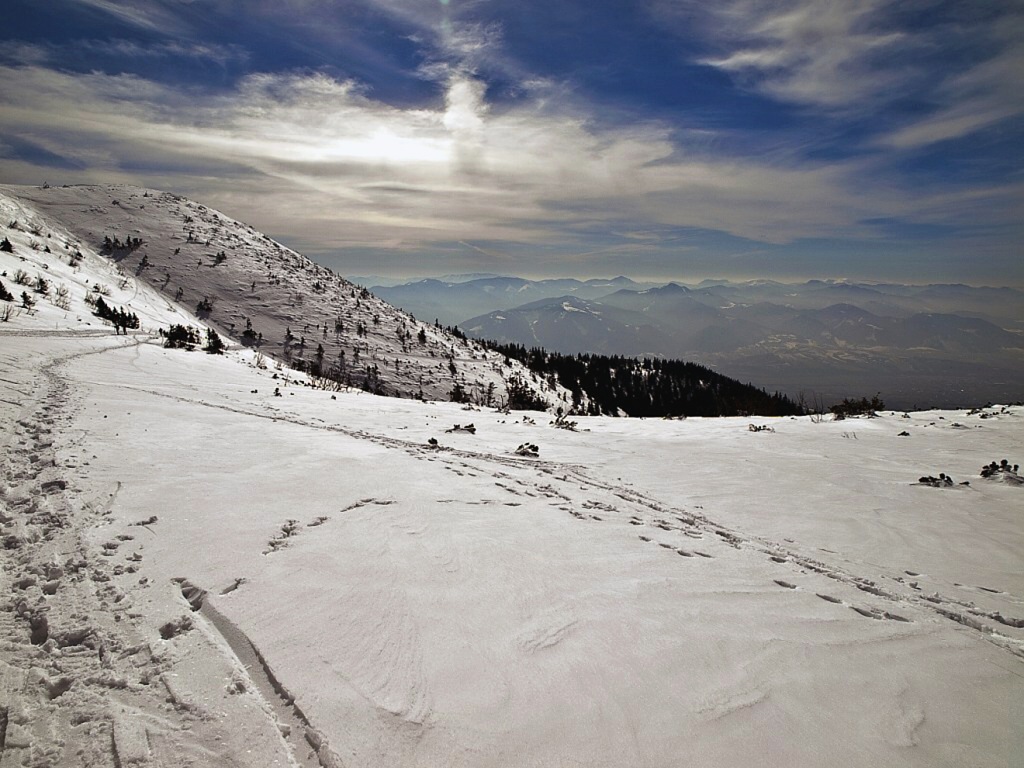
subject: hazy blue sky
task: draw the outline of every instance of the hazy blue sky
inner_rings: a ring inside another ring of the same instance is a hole
[[[5,0],[0,48],[0,181],[11,183],[133,182],[186,194],[241,218],[344,273],[417,275],[473,271],[586,277],[613,274],[693,280],[709,276],[792,278],[833,277],[1024,284],[1024,1],[908,0],[376,0]]]

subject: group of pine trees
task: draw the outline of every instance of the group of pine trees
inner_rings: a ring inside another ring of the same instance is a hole
[[[101,252],[106,255],[116,254],[125,255],[137,249],[142,246],[143,242],[141,238],[128,236],[123,242],[117,237],[105,236]]]
[[[588,415],[613,415],[624,413],[635,417],[760,415],[771,416],[797,415],[803,412],[798,404],[781,393],[770,394],[749,384],[744,384],[697,364],[676,360],[646,359],[590,354],[563,355],[538,348],[526,349],[523,345],[484,342],[489,348],[522,363],[535,373],[569,389],[573,397],[573,412]]]
[[[160,334],[165,338],[164,345],[166,348],[192,350],[200,343],[200,337],[198,329],[193,327],[179,324],[172,324],[167,331],[160,329]]]
[[[202,342],[200,330],[194,327],[180,324],[172,324],[166,331],[161,328],[159,332],[164,338],[164,347],[174,349],[182,349],[191,351]],[[227,348],[217,332],[210,327],[205,331],[206,342],[202,349],[211,354],[223,354]]]
[[[105,302],[102,297],[97,297],[94,309],[94,314],[102,319],[109,321],[114,325],[116,334],[122,332],[127,336],[128,329],[136,329],[140,328],[140,322],[138,316],[134,313],[128,313],[122,308],[116,308],[109,305]]]
[[[851,416],[874,415],[879,411],[885,408],[884,402],[880,397],[880,393],[876,393],[872,398],[862,397],[860,399],[852,398],[846,398],[841,402],[831,406],[830,410],[836,420],[841,420]]]

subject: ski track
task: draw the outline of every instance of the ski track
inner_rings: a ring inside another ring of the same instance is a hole
[[[82,442],[66,431],[79,404],[74,389],[60,370],[67,361],[141,344],[141,340],[105,334],[114,343],[53,358],[19,380],[5,382],[21,396],[11,413],[9,438],[0,465],[0,520],[4,525],[4,556],[0,587],[0,766],[167,767],[183,765],[250,765],[236,760],[232,753],[241,749],[238,735],[232,735],[174,682],[184,656],[220,654],[215,643],[195,634],[155,642],[134,610],[133,592],[143,592],[153,586],[143,579],[128,592],[117,583],[137,571],[141,556],[131,550],[132,535],[123,535],[95,547],[86,535],[109,515],[121,484],[95,498],[85,498],[76,487],[71,464],[62,467],[57,453],[61,439]],[[296,765],[279,734],[268,729],[270,744],[265,765]],[[18,335],[96,339],[96,334],[48,333]],[[255,709],[262,713],[266,706],[260,699]]]

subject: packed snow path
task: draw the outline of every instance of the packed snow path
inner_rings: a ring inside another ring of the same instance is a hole
[[[0,334],[0,407],[5,441],[0,480],[0,520],[3,524],[3,609],[0,614],[0,766],[63,766],[292,765],[288,748],[268,717],[269,706],[257,695],[224,697],[224,679],[246,678],[245,670],[221,649],[222,640],[202,627],[167,644],[149,623],[155,617],[142,614],[135,596],[150,587],[150,579],[139,575],[142,558],[133,544],[142,527],[98,545],[88,540],[93,530],[107,525],[121,485],[98,486],[89,482],[88,438],[75,426],[80,394],[62,372],[66,363],[117,349],[132,351],[140,340],[103,334],[30,331]],[[178,618],[180,605],[164,605],[160,608]],[[234,758],[259,752],[258,762]]]
[[[935,413],[832,424],[758,419],[776,432],[752,433],[743,420],[647,421],[580,418],[578,431],[551,428],[546,414],[504,414],[298,387],[283,371],[259,370],[239,360],[162,349],[144,337],[7,334],[0,336],[0,406],[7,442],[3,472],[4,574],[0,765],[155,765],[541,766],[812,765],[1012,765],[1022,755],[1018,714],[1024,701],[1021,488],[979,480],[979,467],[1020,450],[1024,410],[1017,408],[976,415]],[[915,480],[941,470],[972,485],[930,489]],[[513,454],[526,441],[540,445],[538,460]],[[476,433],[446,430],[471,421]]]

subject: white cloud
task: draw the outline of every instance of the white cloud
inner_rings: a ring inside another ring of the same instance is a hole
[[[7,61],[25,65],[43,65],[50,59],[50,49],[45,46],[36,44],[7,41],[0,54]]]
[[[924,119],[910,123],[881,138],[880,144],[899,149],[911,149],[965,136],[993,125],[1004,119],[1024,114],[1024,101],[1020,94],[1020,85],[1024,78],[1024,15],[1014,23],[999,27],[990,49],[997,53],[942,83],[937,92],[941,107]]]
[[[179,17],[174,12],[174,5],[189,5],[193,0],[177,0],[170,3],[162,3],[155,0],[71,0],[80,5],[105,13],[124,23],[144,29],[167,33],[179,28]]]
[[[178,41],[150,42],[144,45],[128,39],[82,39],[64,45],[42,44],[9,44],[2,52],[3,59],[22,65],[46,65],[73,57],[76,61],[85,54],[116,58],[120,61],[138,59],[188,59],[209,61],[223,66],[233,62],[246,62],[249,58],[249,53],[237,45],[218,46],[209,44],[187,43]]]
[[[445,106],[432,109],[400,109],[372,99],[355,83],[318,74],[252,75],[233,93],[214,95],[179,90],[131,76],[79,75],[35,67],[0,67],[0,130],[85,166],[89,171],[60,180],[50,169],[40,171],[48,181],[135,181],[198,196],[268,230],[321,244],[322,249],[371,246],[415,250],[440,242],[505,240],[521,244],[571,247],[580,235],[607,237],[622,221],[636,229],[694,227],[777,244],[808,237],[872,237],[857,221],[882,216],[918,215],[930,220],[959,205],[958,200],[908,195],[881,185],[863,188],[859,165],[783,165],[714,156],[677,143],[669,127],[651,122],[605,130],[580,115],[530,103],[497,111],[489,110],[484,85],[467,74],[453,73],[445,86]],[[0,167],[24,176],[25,166],[0,160]]]
[[[123,40],[91,40],[77,41],[74,46],[95,52],[113,55],[122,58],[132,59],[147,58],[179,58],[211,61],[223,65],[233,61],[246,61],[249,57],[248,52],[236,45],[222,46],[172,41],[142,45],[133,41]]]
[[[902,33],[879,24],[877,20],[888,4],[887,0],[734,0],[710,4],[694,16],[693,6],[685,0],[661,0],[654,5],[660,16],[674,24],[686,23],[688,29],[695,23],[704,33],[708,41],[723,53],[704,58],[703,63],[728,71],[754,87],[779,99],[831,108],[848,108],[852,103],[881,96],[910,73],[874,68],[871,61],[905,41]]]
[[[1019,3],[964,5],[945,17],[942,0],[922,0],[898,4],[888,0],[730,0],[696,7],[692,0],[650,0],[657,17],[688,35],[698,28],[707,43],[720,52],[701,61],[731,74],[741,83],[772,98],[830,112],[876,119],[885,117],[885,107],[906,98],[931,107],[927,115],[896,128],[875,144],[903,150],[967,135],[1024,112],[1024,102],[1017,92],[1024,73],[1024,8]],[[950,62],[962,56],[974,62],[963,71]],[[913,27],[900,21],[900,13],[907,11],[918,19]]]

